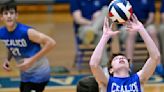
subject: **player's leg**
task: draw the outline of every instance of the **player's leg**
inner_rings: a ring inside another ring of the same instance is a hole
[[[154,41],[160,51],[159,41],[158,36],[158,32],[156,26],[152,24],[153,25],[150,25],[146,27],[148,32],[152,39]],[[156,68],[155,72],[158,76],[159,75],[163,76],[164,74],[164,70],[163,66],[161,62],[159,62]],[[159,33],[162,34],[162,32]],[[161,40],[162,40],[162,39],[161,38]]]
[[[36,92],[43,92],[45,88],[45,86],[46,86],[48,82],[43,82],[41,83],[31,83],[32,85],[32,90],[34,90]]]
[[[153,24],[151,24],[146,27],[146,28],[150,36],[155,43],[159,50],[160,50],[159,41],[158,36],[158,32],[156,26]],[[160,63],[160,62],[159,61],[159,63]]]
[[[97,30],[94,31],[99,31],[98,29],[102,29],[104,22],[105,15],[106,17],[108,13],[108,6],[107,8],[106,6],[102,8],[100,12],[94,14],[93,17],[93,21],[94,21],[92,25],[93,29],[97,29]],[[96,32],[96,33],[97,33],[98,32]]]
[[[152,39],[155,43],[158,48],[159,50],[160,48],[159,43],[158,34],[157,36],[158,32],[156,26],[153,24],[151,24],[146,27],[146,28],[148,32]]]
[[[20,92],[31,92],[32,89],[29,82],[21,82],[20,85]]]
[[[88,25],[82,26],[77,30],[79,30],[79,34],[78,34],[80,38],[81,40],[82,38],[83,43],[86,44],[90,44],[94,41],[95,37],[97,37],[98,34],[99,36],[99,31],[102,30],[103,23],[104,19],[108,12],[108,8],[107,7],[103,7],[101,11],[97,12],[93,15],[93,24],[92,25]]]
[[[160,25],[159,34],[160,42],[161,46],[160,44],[161,48],[160,46],[161,54],[161,61],[163,62],[160,62],[164,64],[164,24],[162,24]]]
[[[44,90],[46,85],[47,85],[48,82],[37,83],[27,82],[21,82],[20,88],[20,92],[43,92],[43,90]]]
[[[155,72],[159,72],[157,73],[164,77],[164,35],[163,37],[164,33],[164,24],[161,24],[159,28],[159,34],[160,44],[161,48],[160,46],[161,56],[161,62],[160,63],[162,64],[157,65],[157,67]]]

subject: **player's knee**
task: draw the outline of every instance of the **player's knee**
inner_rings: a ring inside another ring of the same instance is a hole
[[[164,24],[161,24],[159,27],[159,32],[160,32],[164,33]]]
[[[127,39],[132,39],[136,38],[137,32],[129,32],[127,37],[129,38]]]
[[[149,34],[152,35],[157,35],[157,29],[155,25],[153,24],[149,25],[146,27],[146,28]]]

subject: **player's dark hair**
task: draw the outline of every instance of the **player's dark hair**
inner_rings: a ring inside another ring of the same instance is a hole
[[[118,54],[113,54],[111,55],[111,59],[109,61],[107,65],[108,69],[108,71],[110,71],[110,68],[112,68],[112,65],[111,64],[114,57],[121,55],[121,56],[125,56],[125,55],[121,53],[116,53]],[[114,75],[109,72],[110,75],[111,76],[112,76]],[[126,59],[128,60],[129,63],[130,61],[130,59]],[[129,65],[130,67],[130,62]]]
[[[17,13],[17,10],[16,3],[12,1],[10,1],[5,3],[0,7],[0,11],[1,15],[4,11],[7,11],[11,9],[14,9]]]
[[[88,77],[83,78],[79,81],[77,85],[76,92],[99,92],[99,89],[98,84],[95,79],[96,78],[92,76],[88,76]]]

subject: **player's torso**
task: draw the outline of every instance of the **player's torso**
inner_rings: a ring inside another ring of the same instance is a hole
[[[110,77],[107,89],[107,92],[142,92],[141,89],[139,78],[137,74],[135,74],[130,77],[124,78]]]
[[[100,10],[103,6],[108,5],[108,1],[106,0],[78,0],[79,6],[81,7],[79,7],[82,12],[83,17],[88,18],[86,19],[91,19],[93,14],[98,10]]]
[[[30,57],[36,53],[36,52],[40,50],[40,45],[35,43],[31,42],[28,36],[28,29],[31,28],[27,26],[19,23],[17,23],[17,26],[13,32],[8,32],[6,27],[2,27],[0,30],[0,34],[1,32],[0,37],[1,41],[3,41],[6,46],[12,54],[16,59],[19,58],[26,58]]]
[[[133,11],[136,15],[140,21],[146,21],[150,12],[155,12],[155,7],[154,0],[129,0],[130,4],[132,5]]]
[[[12,32],[8,32],[8,30],[4,27],[0,28],[0,40],[3,41],[6,46],[11,52],[15,59],[16,59],[17,63],[22,63],[24,58],[28,58],[31,57],[37,53],[41,49],[40,45],[31,41],[28,36],[28,30],[32,27],[27,26],[23,24],[18,23],[16,29]],[[38,83],[48,81],[50,77],[50,69],[49,64],[47,58],[43,57],[42,57],[36,61],[30,68],[25,71],[21,71],[21,81],[26,82],[34,82]]]

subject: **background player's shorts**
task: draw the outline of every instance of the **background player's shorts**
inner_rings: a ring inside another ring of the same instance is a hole
[[[43,92],[43,89],[44,91],[46,84],[47,86],[48,81],[46,82],[37,83],[27,82],[21,82],[20,87],[20,92]]]

